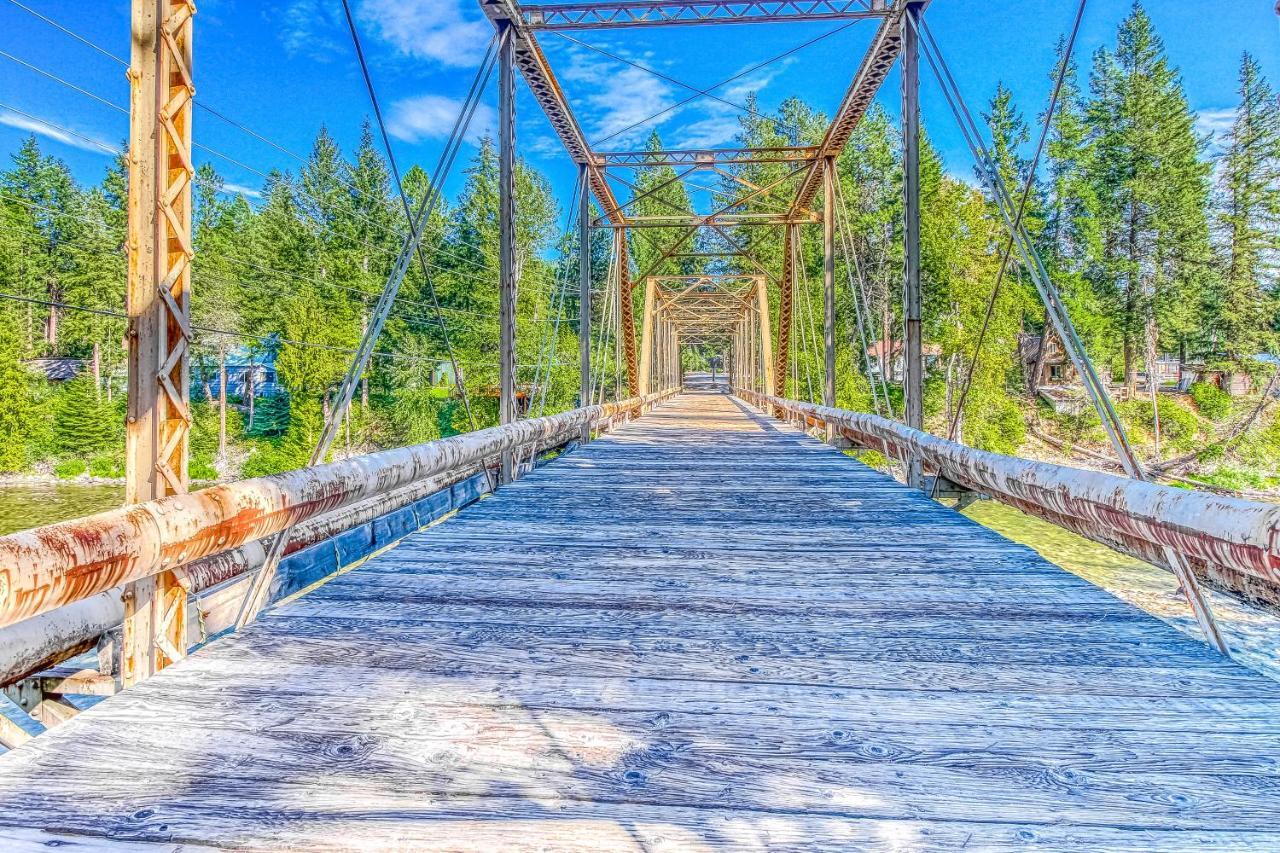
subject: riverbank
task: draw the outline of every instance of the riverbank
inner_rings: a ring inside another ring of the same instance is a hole
[[[1173,574],[1078,536],[1063,529],[994,501],[980,501],[964,511],[965,515],[1011,540],[1028,546],[1056,565],[1106,590],[1117,597],[1170,624],[1189,636],[1201,639],[1202,634]],[[1280,614],[1248,604],[1230,595],[1205,588],[1215,615],[1236,661],[1276,680],[1280,680]]]

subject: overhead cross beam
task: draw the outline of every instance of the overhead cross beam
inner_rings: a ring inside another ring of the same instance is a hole
[[[753,23],[773,23],[800,20],[843,20],[884,17],[887,12],[885,0],[739,0],[727,2],[709,2],[635,0],[631,2],[589,2],[528,6],[523,9],[524,24],[531,29],[552,31],[678,25]]]
[[[836,158],[842,153],[855,128],[865,114],[902,49],[902,18],[908,3],[898,2],[881,24],[819,147],[819,159],[814,161],[800,187],[792,207],[793,215],[809,207],[822,187],[823,164],[830,158]]]
[[[775,148],[744,148],[603,152],[595,155],[597,165],[603,168],[659,168],[666,167],[732,165],[814,161],[818,155],[818,148],[810,146],[784,146]]]

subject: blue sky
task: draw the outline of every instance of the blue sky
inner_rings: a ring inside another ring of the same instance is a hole
[[[344,146],[353,144],[369,107],[337,0],[283,0],[270,6],[244,0],[202,0],[198,8],[196,54],[197,98],[289,151],[305,155],[320,124],[326,124]],[[492,31],[474,0],[353,0],[401,163],[433,163]],[[1075,0],[934,0],[927,17],[972,107],[986,103],[999,80],[1006,83],[1031,121],[1047,101],[1054,44],[1074,15]],[[1206,132],[1225,128],[1233,105],[1239,56],[1247,49],[1260,59],[1270,80],[1280,85],[1280,24],[1272,0],[1228,0],[1208,8],[1201,0],[1148,0],[1146,4]],[[66,160],[82,180],[98,180],[108,160],[101,146],[118,145],[127,135],[126,116],[0,56],[0,150],[11,152],[26,134],[36,131],[48,151]],[[703,88],[833,29],[831,23],[674,28],[576,33],[574,37]],[[591,140],[598,140],[687,97],[688,91],[548,33],[542,41]],[[791,57],[716,91],[736,103],[755,90],[766,109],[795,94],[828,111],[838,103],[876,24],[861,21]],[[11,0],[0,0],[0,50],[56,74],[105,99],[126,107],[128,92],[123,67],[26,13]],[[300,165],[286,154],[200,111],[196,117],[196,139],[240,163],[198,151],[198,160],[211,160],[231,185],[251,191],[261,185],[260,172]],[[655,125],[670,147],[731,145],[736,115],[732,108],[704,99],[669,113],[662,121],[614,136],[602,148],[638,147]],[[128,0],[21,0],[22,4],[71,28],[114,54],[128,58]],[[574,173],[535,102],[521,89],[518,132],[525,155],[550,175],[563,199]],[[971,160],[926,69],[921,97],[927,126],[953,174],[971,176]],[[1116,25],[1129,11],[1131,0],[1089,0],[1077,54],[1085,68],[1094,49],[1113,44]],[[475,131],[493,129],[496,103],[491,85]],[[896,73],[879,96],[891,112],[899,111]]]

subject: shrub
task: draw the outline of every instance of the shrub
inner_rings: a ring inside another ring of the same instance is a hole
[[[1199,412],[1207,418],[1213,421],[1220,421],[1229,415],[1232,409],[1232,404],[1230,396],[1215,385],[1207,382],[1196,382],[1190,386],[1189,393]]]
[[[1171,448],[1181,450],[1191,450],[1199,431],[1199,425],[1194,414],[1167,397],[1159,397],[1159,410],[1161,434],[1162,441]],[[1153,435],[1155,426],[1154,410],[1149,400],[1134,399],[1121,404],[1118,408],[1123,420],[1129,425],[1139,426],[1149,435]]]
[[[92,458],[89,463],[88,470],[90,476],[97,478],[119,478],[124,476],[124,468],[121,460],[109,455],[100,455]]]
[[[54,472],[56,476],[62,479],[73,479],[82,475],[86,472],[88,466],[84,460],[79,458],[70,458],[59,461],[54,467]]]

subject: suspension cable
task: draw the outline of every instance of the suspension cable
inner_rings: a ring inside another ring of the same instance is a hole
[[[1065,45],[1055,78],[1054,85],[1032,160],[1029,165],[1014,221],[1017,228],[1022,227],[1027,205],[1035,184],[1035,176],[1051,129],[1052,123],[1073,53],[1075,43],[1086,6],[1087,0],[1080,0],[1069,37]],[[974,346],[974,353],[967,367],[967,372],[947,434],[948,440],[954,440],[961,420],[975,374],[976,369],[1014,247],[1014,235],[1010,233],[1001,254],[997,275],[985,311],[984,319]],[[936,494],[937,482],[935,478],[934,489]]]
[[[443,192],[443,183],[461,147],[465,134],[496,61],[495,41],[491,41],[438,162],[429,190],[419,202],[416,211],[410,211],[392,151],[388,151],[409,226],[409,233],[396,263],[340,387],[337,398],[310,459],[309,467],[320,463],[329,450],[359,380],[367,368],[370,352],[381,333],[404,278],[415,258],[421,262],[431,294],[435,292],[421,252],[422,223],[428,220]],[[274,575],[292,530],[287,528],[275,536],[263,565],[254,575],[249,589],[242,600],[236,623],[236,628],[242,628],[254,619],[265,602],[265,591]],[[348,0],[342,0],[362,71],[385,141],[389,143],[372,80],[365,62]],[[450,345],[450,362],[455,372],[455,380],[466,402],[465,386]],[[493,481],[487,466],[482,467],[492,489]]]

